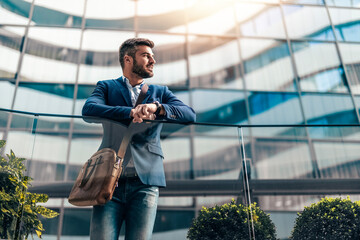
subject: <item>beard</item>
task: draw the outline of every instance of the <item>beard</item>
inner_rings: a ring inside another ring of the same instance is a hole
[[[143,78],[149,78],[154,76],[153,72],[146,71],[145,67],[142,66],[137,64],[136,60],[135,59],[134,57],[134,62],[133,62],[134,64],[133,65],[132,72],[136,74],[140,77]]]

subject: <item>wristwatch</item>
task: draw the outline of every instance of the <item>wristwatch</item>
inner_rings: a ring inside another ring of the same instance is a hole
[[[158,101],[154,101],[153,104],[155,104],[157,107],[156,111],[153,113],[157,116],[158,116],[161,110],[161,106],[159,102]]]

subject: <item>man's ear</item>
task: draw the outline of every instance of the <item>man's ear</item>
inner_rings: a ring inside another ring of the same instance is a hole
[[[132,63],[133,60],[131,56],[127,55],[125,55],[124,58],[124,62],[127,63]]]

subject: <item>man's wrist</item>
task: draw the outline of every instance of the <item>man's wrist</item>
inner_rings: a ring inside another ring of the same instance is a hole
[[[157,108],[155,112],[153,113],[157,116],[159,116],[161,112],[162,109],[162,105],[157,101],[153,102],[153,104],[155,104]]]

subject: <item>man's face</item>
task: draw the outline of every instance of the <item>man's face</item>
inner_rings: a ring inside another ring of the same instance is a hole
[[[153,70],[153,69],[155,62],[154,55],[151,48],[147,46],[138,46],[137,49],[138,49],[133,60],[133,63],[132,72],[136,74],[140,77],[143,78],[149,78],[153,76],[154,75]]]

